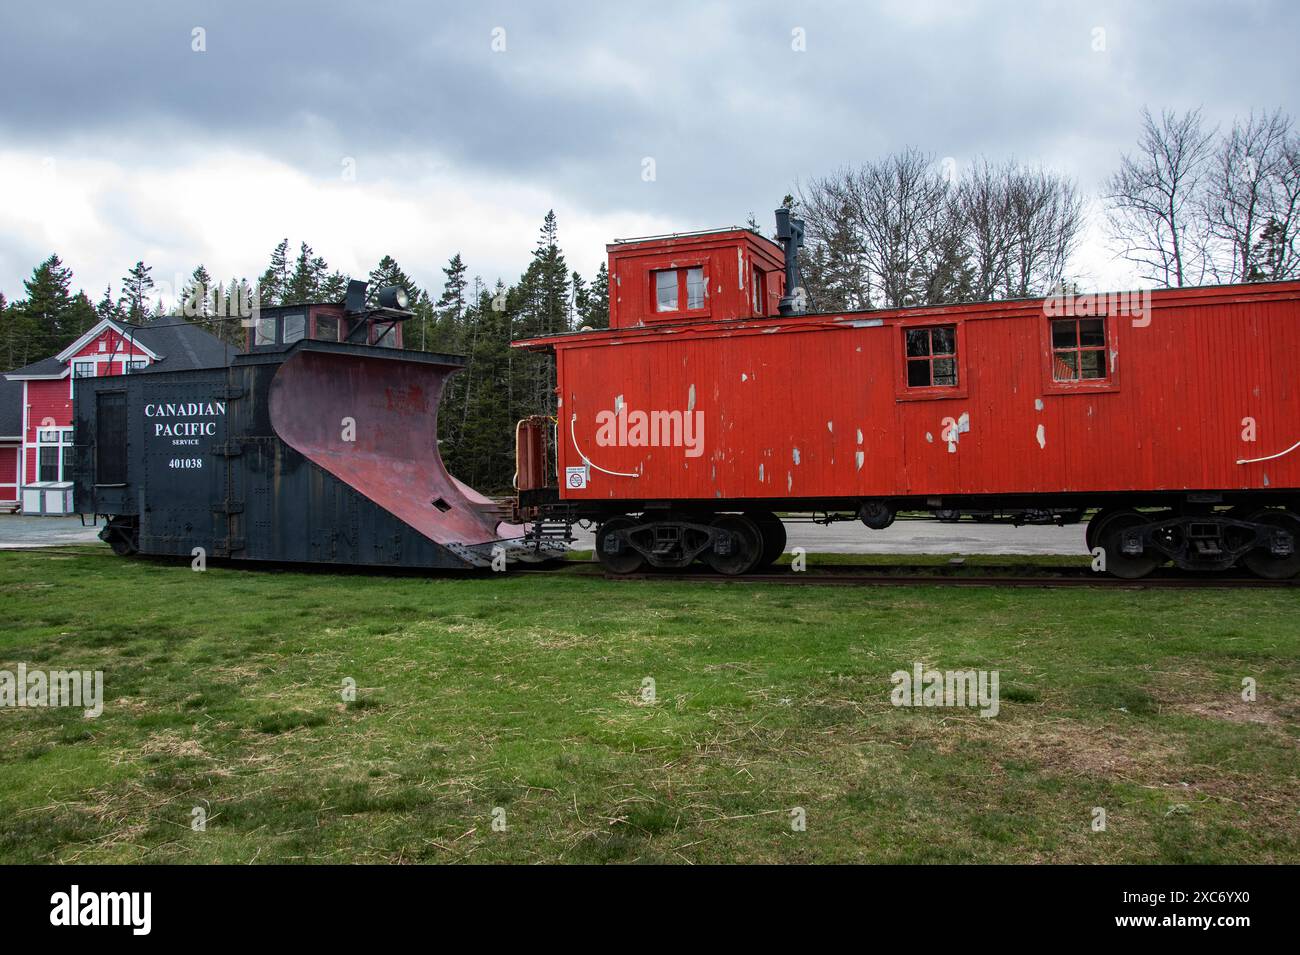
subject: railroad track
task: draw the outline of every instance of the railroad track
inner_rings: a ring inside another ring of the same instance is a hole
[[[624,575],[602,574],[604,579],[614,581],[674,581],[706,583],[768,583],[821,586],[917,586],[1052,588],[1082,587],[1137,590],[1150,589],[1242,588],[1273,589],[1300,588],[1300,580],[1275,581],[1252,577],[1198,575],[1175,571],[1158,572],[1139,580],[1126,580],[1093,572],[1088,568],[1011,566],[1003,567],[992,565],[961,569],[940,565],[898,566],[886,568],[879,565],[836,565],[811,571],[795,572],[787,568],[735,577],[717,574],[702,570],[664,573],[648,572]]]
[[[103,548],[106,552],[110,552],[107,544],[91,541],[82,543],[68,544],[55,544],[44,546],[0,546],[0,556],[9,553],[22,553],[41,554],[55,556],[87,556],[96,552],[86,548]]]
[[[1053,565],[996,564],[964,565],[942,564],[833,564],[798,573],[783,565],[764,573],[735,576],[716,574],[701,567],[672,572],[645,571],[626,575],[607,574],[592,561],[566,561],[544,566],[514,565],[510,574],[597,577],[611,581],[683,582],[741,584],[768,583],[821,586],[919,586],[1053,588],[1085,587],[1138,590],[1147,589],[1243,588],[1254,589],[1300,589],[1300,578],[1280,581],[1252,577],[1197,574],[1166,568],[1139,580],[1125,580],[1093,572],[1090,568]],[[88,556],[86,543],[48,546],[0,548],[0,553],[30,553],[51,556]],[[310,565],[299,570],[313,569],[330,572],[332,568]],[[181,558],[157,558],[164,563]]]

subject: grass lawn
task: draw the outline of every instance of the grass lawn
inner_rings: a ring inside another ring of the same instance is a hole
[[[580,576],[397,577],[263,571],[124,560],[91,546],[72,553],[0,553],[0,669],[102,669],[106,709],[97,720],[70,709],[0,709],[0,862],[376,862],[461,861],[1300,862],[1300,593],[1282,590],[1166,591],[812,587],[606,581]],[[890,674],[919,662],[930,668],[999,670],[1001,714],[982,720],[974,709],[896,708],[889,703]],[[1258,701],[1241,701],[1244,677],[1258,681]],[[791,831],[791,808],[806,810],[806,831]],[[206,832],[190,828],[195,806],[207,812]],[[1106,809],[1106,831],[1093,832],[1093,807]],[[358,686],[355,703],[341,699],[346,678]],[[654,679],[655,701],[642,698],[645,678]]]

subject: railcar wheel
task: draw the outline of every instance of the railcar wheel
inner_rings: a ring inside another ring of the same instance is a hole
[[[1241,558],[1241,563],[1252,573],[1262,578],[1279,580],[1290,579],[1300,573],[1300,517],[1289,511],[1277,509],[1264,509],[1254,513],[1247,519],[1251,522],[1283,528],[1290,533],[1294,542],[1294,548],[1291,556],[1281,557],[1273,555],[1267,547],[1259,547],[1249,552]]]
[[[1123,532],[1127,529],[1149,523],[1148,517],[1136,511],[1126,510],[1113,513],[1098,525],[1096,535],[1097,545],[1103,548],[1105,556],[1105,570],[1114,576],[1124,579],[1139,579],[1149,574],[1164,562],[1161,557],[1146,550],[1136,555],[1125,554],[1122,549]]]
[[[1090,520],[1085,531],[1085,540],[1090,555],[1098,545],[1098,532],[1103,523],[1115,514],[1120,513],[1123,509],[1113,508],[1104,508],[1097,511]]]
[[[934,510],[934,516],[939,522],[950,523],[956,523],[960,521],[962,512],[957,509],[942,508]]]
[[[722,515],[712,522],[713,527],[725,533],[729,538],[726,544],[727,554],[719,553],[716,545],[705,553],[705,561],[715,572],[730,576],[746,574],[758,564],[765,552],[762,532],[752,519],[742,515]]]
[[[605,521],[599,527],[595,542],[597,560],[607,572],[620,575],[633,573],[641,569],[645,562],[644,556],[626,541],[613,536],[618,531],[637,526],[638,521],[626,515],[620,515]]]
[[[744,515],[755,523],[762,537],[762,554],[753,569],[759,569],[771,566],[783,553],[787,540],[787,535],[782,521],[773,512],[748,512]]]
[[[124,523],[108,523],[100,534],[100,539],[108,543],[115,554],[123,557],[132,556],[138,553],[138,529],[134,524]]]

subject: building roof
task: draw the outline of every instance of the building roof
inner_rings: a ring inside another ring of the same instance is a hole
[[[28,379],[58,379],[68,375],[70,359],[105,330],[110,328],[152,356],[154,360],[147,368],[136,371],[169,371],[221,367],[230,364],[236,350],[198,326],[180,317],[168,316],[151,325],[136,325],[104,319],[58,354],[3,374],[10,381]]]
[[[138,326],[123,324],[123,333],[158,356],[158,360],[142,371],[169,371],[228,366],[237,350],[196,325],[178,317],[166,317],[157,325]]]
[[[0,439],[12,438],[21,438],[23,431],[23,381],[9,381],[0,376]]]
[[[67,372],[67,363],[56,357],[52,356],[39,361],[5,373],[5,377],[10,381],[26,378],[59,378],[65,376]]]

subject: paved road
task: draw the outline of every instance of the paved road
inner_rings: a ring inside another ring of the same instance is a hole
[[[795,546],[803,546],[808,553],[897,554],[1085,555],[1084,523],[1062,527],[1031,525],[1016,527],[1000,524],[982,524],[967,520],[954,524],[925,520],[899,520],[885,530],[871,530],[858,522],[843,522],[825,526],[808,523],[787,522],[787,553]],[[577,548],[590,550],[594,545],[594,535],[579,530]]]
[[[873,531],[854,521],[826,526],[787,522],[788,550],[801,545],[808,553],[913,554],[965,554],[1086,555],[1082,524],[1064,527],[981,524],[968,521],[952,524],[923,520],[901,520],[883,531]],[[77,517],[29,517],[0,515],[0,549],[98,542],[96,527],[83,527]],[[595,545],[592,534],[577,529],[579,549],[590,549]]]
[[[0,515],[0,549],[91,543],[99,543],[97,536],[100,527],[82,526],[80,519],[76,517],[49,517],[10,515]]]

